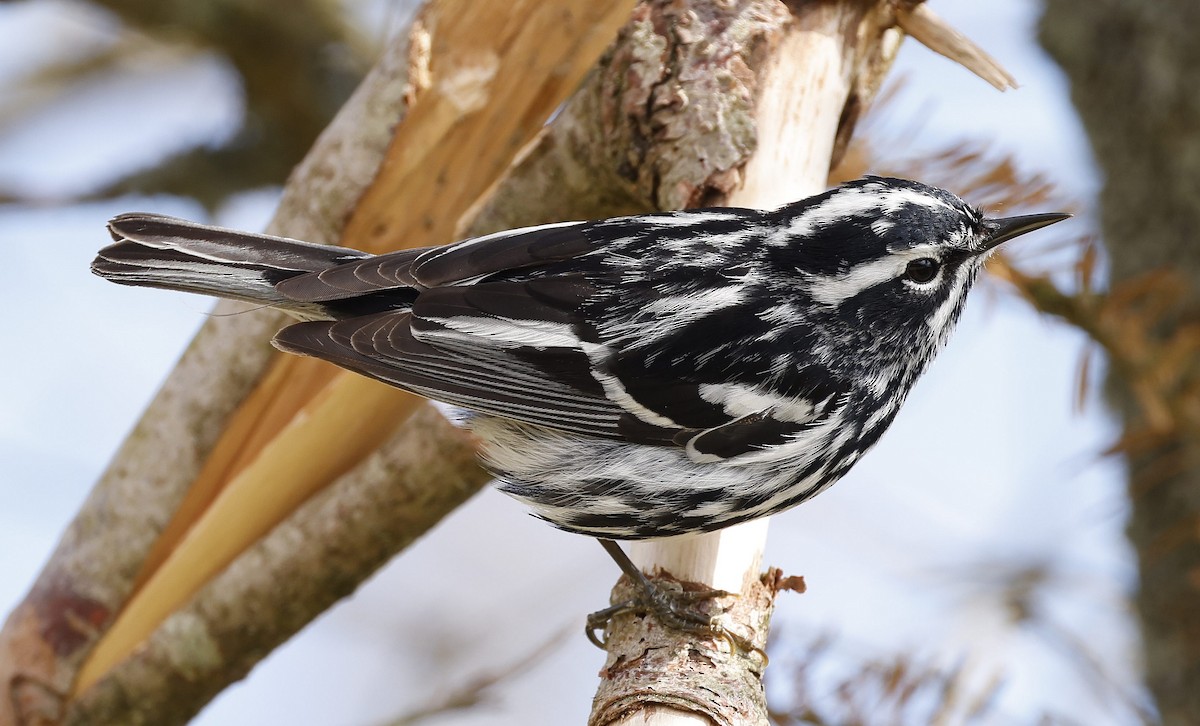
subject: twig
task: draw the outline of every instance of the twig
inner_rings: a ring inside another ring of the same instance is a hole
[[[966,36],[953,28],[923,3],[913,6],[908,3],[896,3],[896,22],[905,32],[931,50],[962,66],[1001,91],[1017,88],[1016,80],[991,56]]]

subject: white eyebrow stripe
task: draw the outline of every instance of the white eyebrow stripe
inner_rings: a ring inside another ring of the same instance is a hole
[[[858,265],[842,275],[832,276],[807,276],[806,281],[806,291],[816,302],[829,306],[836,306],[870,288],[898,277],[904,266],[896,259],[890,256]]]
[[[836,306],[872,287],[900,277],[909,262],[924,257],[939,259],[936,245],[924,244],[906,250],[890,253],[885,257],[857,265],[841,275],[826,276],[804,275],[805,290],[816,302],[830,306]]]

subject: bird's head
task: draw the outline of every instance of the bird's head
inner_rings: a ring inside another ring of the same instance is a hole
[[[775,262],[798,273],[798,288],[825,322],[861,349],[864,344],[890,357],[916,354],[924,364],[943,343],[960,314],[966,296],[986,258],[1004,241],[1068,218],[1060,213],[991,218],[947,191],[916,182],[893,178],[867,177],[843,185],[824,194],[778,210],[780,230],[774,242],[779,255]]]

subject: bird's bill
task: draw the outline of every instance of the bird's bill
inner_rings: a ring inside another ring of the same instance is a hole
[[[1071,214],[1061,213],[1046,213],[985,220],[984,225],[990,231],[979,252],[983,253],[993,249],[1002,243],[1016,237],[1050,225],[1069,218]]]

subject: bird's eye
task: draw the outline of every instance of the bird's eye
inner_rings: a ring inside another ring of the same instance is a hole
[[[928,283],[936,277],[940,268],[940,264],[937,260],[930,258],[919,258],[909,262],[905,271],[905,277],[910,280],[917,283]]]

